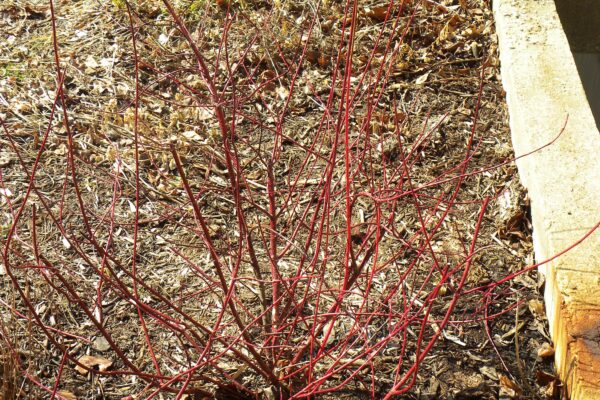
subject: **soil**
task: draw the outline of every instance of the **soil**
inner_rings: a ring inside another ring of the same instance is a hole
[[[561,388],[553,373],[552,351],[542,299],[543,277],[528,267],[533,261],[527,194],[519,183],[511,146],[491,10],[487,0],[409,1],[392,5],[360,1],[353,24],[343,2],[174,1],[207,65],[222,103],[217,107],[190,47],[162,3],[143,0],[132,6],[130,19],[125,1],[55,1],[56,29],[65,97],[61,104],[53,47],[50,2],[4,0],[0,6],[0,117],[4,124],[0,139],[0,242],[6,255],[0,266],[1,351],[4,398],[46,398],[55,389],[66,399],[176,398],[177,383],[156,394],[156,380],[143,378],[158,371],[169,378],[198,361],[208,334],[203,327],[220,327],[210,354],[216,361],[199,370],[189,387],[198,391],[178,398],[249,398],[245,390],[218,382],[235,381],[267,400],[277,395],[272,385],[240,359],[249,354],[245,342],[272,345],[265,330],[272,322],[274,286],[261,284],[277,278],[290,297],[280,304],[280,341],[287,340],[277,355],[279,378],[296,390],[294,354],[309,337],[328,354],[311,364],[318,398],[382,398],[393,387],[395,377],[418,365],[414,380],[398,398],[433,399],[558,398]],[[221,261],[224,281],[235,279],[234,301],[248,330],[243,335],[222,301],[226,296],[209,247]],[[333,306],[339,313],[328,335],[323,327]],[[415,356],[430,339],[436,343],[418,363]],[[218,107],[224,110],[227,136],[218,122]],[[277,272],[271,270],[274,240],[277,248]],[[350,57],[348,37],[352,27],[355,39]],[[354,72],[344,84],[349,60]],[[346,279],[351,282],[346,292],[339,289]],[[240,186],[232,191],[232,175]],[[74,359],[94,370],[81,369]]]

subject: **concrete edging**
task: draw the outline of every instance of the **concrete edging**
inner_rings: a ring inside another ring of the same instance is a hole
[[[577,242],[600,221],[600,136],[553,0],[494,0],[494,11],[498,36],[502,78],[507,97],[513,145],[517,156],[529,153],[551,142],[565,128],[559,138],[552,144],[516,162],[522,182],[528,190],[531,201],[534,247],[537,263],[548,259]],[[596,229],[586,240],[576,247],[540,268],[546,277],[545,296],[547,314],[554,343],[557,372],[565,383],[570,399],[600,399],[600,229]]]
[[[497,31],[502,80],[506,92],[513,146],[517,156],[533,153],[517,160],[517,166],[522,183],[527,188],[531,202],[534,249],[537,263],[552,258],[578,241],[600,221],[600,132],[587,99],[570,46],[559,18],[554,0],[492,0]],[[574,400],[600,400],[600,227],[578,246],[540,267],[545,277],[545,301],[551,336],[554,342],[556,369],[567,389],[568,396]]]

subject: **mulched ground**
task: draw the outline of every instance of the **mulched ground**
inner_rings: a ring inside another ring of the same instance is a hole
[[[57,30],[73,144],[72,155],[81,192],[81,205],[71,185],[71,155],[61,109],[57,110],[46,141],[45,132],[57,93],[49,3],[6,0],[0,6],[0,116],[6,128],[0,135],[0,242],[4,250],[12,224],[30,185],[28,175],[42,146],[34,187],[10,245],[11,265],[27,266],[12,272],[43,323],[77,360],[93,355],[92,365],[114,371],[127,370],[74,300],[59,292],[65,287],[34,265],[33,226],[41,255],[59,269],[129,359],[143,371],[154,371],[135,306],[107,283],[112,273],[133,287],[128,273],[132,260],[136,192],[134,130],[139,131],[140,199],[136,249],[137,274],[148,286],[140,289],[139,298],[158,310],[169,311],[155,293],[167,297],[196,319],[211,326],[219,312],[221,292],[214,289],[216,279],[169,146],[177,148],[217,249],[224,260],[234,260],[240,234],[220,134],[204,80],[199,76],[190,50],[161,3],[142,0],[132,8],[143,95],[136,125],[134,63],[130,25],[125,2],[63,1],[56,4]],[[527,196],[518,181],[512,155],[490,3],[484,0],[408,1],[404,6],[359,2],[352,65],[358,72],[349,85],[355,91],[348,122],[353,164],[352,193],[382,193],[401,184],[420,189],[418,198],[406,196],[379,210],[389,234],[377,243],[382,275],[359,273],[356,279],[357,297],[368,281],[373,298],[384,298],[388,282],[396,282],[411,258],[419,260],[404,280],[402,292],[420,305],[437,284],[428,278],[432,264],[463,266],[483,198],[492,198],[482,222],[467,282],[468,289],[492,283],[533,263]],[[320,276],[322,308],[326,310],[343,275],[335,267],[345,259],[344,150],[331,170],[327,160],[338,140],[340,114],[344,114],[342,77],[349,51],[339,44],[350,25],[342,2],[199,1],[176,2],[225,99],[229,126],[235,126],[235,148],[245,183],[242,205],[252,235],[268,237],[269,220],[260,209],[269,209],[268,181],[277,181],[277,200],[289,195],[277,227],[283,252],[279,273],[289,278],[312,247],[309,213],[326,175],[330,175],[331,201],[327,214],[323,266]],[[461,297],[437,343],[420,365],[414,387],[400,398],[435,399],[556,398],[560,388],[552,373],[551,350],[542,303],[543,279],[531,270],[482,295],[480,291]],[[51,389],[61,368],[62,353],[44,335],[14,287],[4,265],[0,264],[3,399],[48,397],[9,362],[17,354],[22,370]],[[62,370],[59,388],[65,398],[90,399],[146,398],[155,390],[131,374],[104,375],[81,373],[68,361]],[[358,399],[389,390],[403,340],[392,339],[372,363],[376,372],[360,375],[337,392],[318,397]],[[148,319],[147,328],[164,374],[194,358],[195,351],[165,327]],[[238,298],[251,315],[258,315],[266,299],[254,277],[269,274],[267,245],[257,248],[260,272],[244,257],[239,270]],[[358,195],[352,218],[357,222],[352,237],[357,259],[371,258],[377,205]],[[470,160],[449,216],[430,239],[431,251],[417,254],[423,212],[439,217],[445,210],[437,200],[451,194],[467,151]],[[233,376],[269,398],[268,385],[228,355],[213,373],[218,380]],[[443,286],[431,309],[426,338],[433,336],[460,278],[460,272]],[[354,319],[340,318],[330,344],[336,348],[356,331]],[[109,250],[110,259],[103,258],[89,241],[81,206],[96,237]],[[418,326],[405,330],[408,340],[402,354],[414,355]],[[370,317],[373,338],[386,333],[387,322]],[[233,321],[223,321],[223,338],[236,335]],[[207,384],[201,387],[222,399],[235,397]],[[317,377],[330,367],[325,359],[314,367]],[[399,177],[405,164],[410,164],[410,183]],[[347,376],[331,376],[331,387]],[[357,307],[349,295],[347,311]],[[158,398],[175,398],[165,391]]]

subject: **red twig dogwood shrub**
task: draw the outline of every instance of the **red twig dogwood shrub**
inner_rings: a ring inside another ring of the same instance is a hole
[[[351,1],[283,5],[278,2],[194,1],[186,5],[166,0],[161,3],[117,1],[104,6],[115,26],[113,51],[121,58],[102,58],[113,75],[78,88],[74,80],[82,70],[94,75],[102,66],[92,58],[67,53],[61,48],[60,17],[53,1],[48,1],[55,85],[45,116],[45,127],[28,148],[15,127],[2,120],[3,136],[14,159],[13,178],[2,175],[3,211],[11,218],[2,241],[3,265],[15,298],[2,301],[11,318],[2,322],[2,336],[22,375],[39,390],[57,398],[69,398],[61,382],[74,371],[105,383],[117,382],[134,398],[155,398],[169,392],[178,399],[191,395],[233,399],[316,398],[349,389],[367,398],[390,398],[410,391],[434,346],[466,323],[484,323],[511,308],[493,306],[514,289],[501,284],[517,276],[496,270],[479,282],[472,277],[483,248],[479,242],[489,206],[503,188],[470,189],[477,180],[486,179],[511,163],[496,165],[481,158],[488,132],[478,124],[493,57],[461,37],[482,34],[477,26],[469,28],[459,10],[433,2],[401,1],[368,8]],[[450,51],[470,68],[471,94],[461,107],[434,111],[424,99],[423,88],[444,64],[434,58]],[[27,368],[10,333],[12,322],[25,329],[55,363],[48,375]],[[18,180],[18,198],[6,194]],[[100,105],[94,107],[91,93],[99,93]],[[438,28],[427,34],[424,20]],[[463,130],[450,127],[459,119]]]

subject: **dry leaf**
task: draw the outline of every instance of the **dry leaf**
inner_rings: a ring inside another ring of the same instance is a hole
[[[305,56],[306,60],[312,64],[316,64],[318,60],[319,54],[320,53],[314,50],[307,50],[305,54]]]
[[[61,239],[62,241],[63,246],[64,246],[66,250],[67,248],[67,250],[71,248],[71,245],[69,241],[63,236]]]
[[[492,367],[484,366],[482,366],[479,370],[483,375],[489,378],[494,380],[498,380],[498,373],[496,369]]]
[[[536,382],[539,386],[543,388],[543,391],[546,396],[551,399],[557,399],[560,392],[561,387],[561,383],[557,376],[538,370],[536,373]]]
[[[89,55],[86,60],[84,64],[86,67],[88,69],[93,72],[93,70],[97,69],[99,66],[98,62],[95,59],[92,55]]]
[[[186,138],[186,139],[194,141],[202,141],[202,137],[196,132],[192,130],[190,131],[186,131],[181,134]]]
[[[43,19],[50,15],[50,10],[49,6],[45,5],[34,5],[28,4],[24,6],[24,8],[28,15],[29,20],[30,19]]]
[[[317,61],[318,61],[318,65],[323,68],[328,66],[330,63],[330,58],[323,53],[322,52]]]
[[[8,166],[11,162],[12,160],[10,155],[8,154],[10,153],[0,153],[0,167],[4,167]]]
[[[111,348],[109,343],[108,342],[103,336],[99,336],[93,341],[92,346],[95,350],[100,351],[102,352],[107,351]]]
[[[289,360],[283,359],[277,360],[276,367],[278,371],[278,376],[280,380],[283,380],[286,374],[286,367],[290,364]]]
[[[545,387],[544,394],[549,398],[553,399],[558,398],[559,395],[561,390],[560,383],[560,381],[556,380],[550,382],[550,384]]]
[[[536,370],[536,383],[540,386],[546,386],[550,384],[552,382],[557,380],[557,378],[555,375],[549,374],[543,371],[538,370],[537,372]]]
[[[270,388],[263,389],[262,393],[265,399],[268,400],[276,400],[276,398],[275,391],[273,387],[268,387]]]
[[[386,18],[388,14],[388,6],[381,6],[379,7],[375,7],[367,11],[366,12],[365,14],[369,17],[379,22],[383,22]]]
[[[503,394],[511,398],[516,398],[522,395],[522,389],[518,385],[505,375],[499,375],[500,386],[501,386],[500,394],[501,398]]]
[[[112,361],[102,357],[98,357],[89,355],[84,355],[77,361],[90,369],[96,369],[101,372],[105,371],[112,366]],[[76,371],[82,375],[86,375],[88,372],[88,370],[78,365],[75,368]]]
[[[10,198],[13,194],[11,190],[7,188],[1,188],[0,191],[0,196],[6,198]],[[0,166],[2,166],[1,164]]]
[[[18,102],[14,107],[17,112],[22,113],[28,113],[32,112],[32,109],[31,104],[30,104],[26,102]]]
[[[544,304],[541,300],[533,299],[528,302],[528,306],[530,311],[534,317],[542,319],[545,315],[545,311]]]
[[[415,82],[416,85],[422,85],[427,81],[429,74],[429,72],[426,73],[418,77]]]
[[[545,342],[540,347],[537,351],[537,355],[542,358],[546,358],[551,357],[555,354],[555,350],[554,349],[549,343]]]
[[[158,43],[164,46],[165,45],[166,45],[169,39],[169,37],[163,33],[161,33],[158,38]]]
[[[59,397],[65,400],[77,400],[77,397],[72,393],[68,391],[60,391],[57,393]]]

